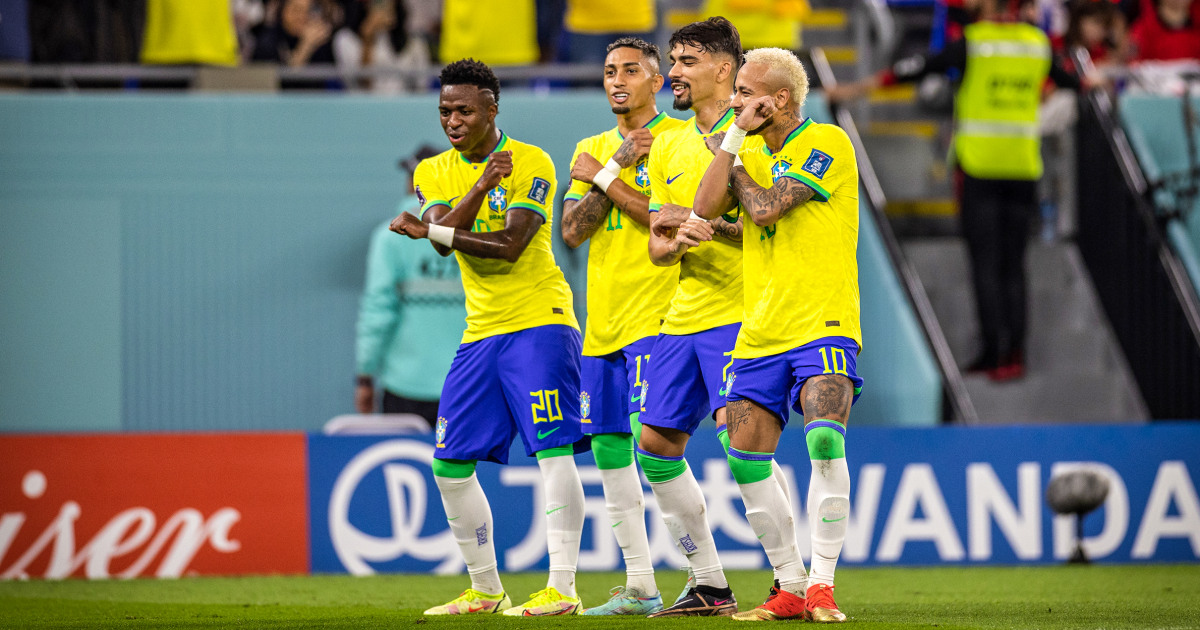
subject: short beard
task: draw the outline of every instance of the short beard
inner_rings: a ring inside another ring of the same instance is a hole
[[[686,95],[680,96],[675,96],[673,104],[673,108],[678,111],[683,111],[690,110],[694,104],[689,91]]]
[[[632,111],[630,107],[626,105],[615,105],[611,108],[613,114],[620,115],[624,115],[629,113]]]

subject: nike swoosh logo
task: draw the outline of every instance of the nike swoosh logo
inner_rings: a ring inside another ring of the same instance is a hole
[[[685,173],[682,172],[672,177],[667,177],[666,182],[668,185],[673,183],[673,182]]]
[[[453,207],[456,200],[459,199],[459,195],[451,198],[448,202],[448,204],[452,207]]]
[[[726,395],[726,391],[725,388],[721,388],[718,392],[719,396],[724,396]]]
[[[544,439],[562,427],[556,427],[546,432],[538,431],[537,436],[539,440]]]
[[[623,523],[623,521],[618,521],[618,522],[613,524],[612,527],[616,527]]]
[[[761,540],[761,538],[765,536],[765,533],[757,536],[757,538]]]
[[[456,520],[460,518],[460,516],[458,516],[451,518],[447,518],[448,521],[452,521]]]
[[[546,511],[547,516],[548,515],[554,512],[558,511],[568,506],[564,505]]]
[[[472,605],[468,606],[467,613],[473,613],[481,611],[485,609],[485,606],[481,604],[477,605]]]
[[[832,519],[832,520],[822,517],[822,522],[829,523],[837,522],[845,519],[846,517],[844,516],[837,519]]]
[[[637,396],[635,396],[631,397],[631,402],[638,402],[641,400],[641,396],[639,395]]]
[[[730,602],[729,598],[723,600],[718,600],[714,601],[714,605],[719,606],[724,605]]]

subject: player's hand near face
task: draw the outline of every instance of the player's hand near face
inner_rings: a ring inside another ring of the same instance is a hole
[[[705,142],[707,148],[712,154],[716,155],[716,151],[720,148],[725,136],[725,132],[722,131],[706,137]]]
[[[765,95],[750,100],[738,115],[735,121],[736,126],[742,129],[750,131],[758,129],[775,113],[776,109],[773,96]]]
[[[651,228],[655,233],[666,238],[670,238],[674,230],[682,225],[691,215],[691,208],[681,206],[674,204],[663,204],[657,212],[653,213]]]
[[[571,169],[571,178],[577,180],[590,184],[594,182],[594,178],[599,171],[603,169],[603,165],[594,157],[586,152],[582,152],[577,158]]]
[[[649,154],[654,138],[650,130],[643,128],[632,130],[615,153],[612,159],[623,168],[628,168],[634,165],[641,159]]]
[[[513,168],[511,151],[502,151],[493,153],[488,157],[488,162],[484,170],[476,184],[481,190],[486,191],[490,190],[499,185],[504,178],[509,177],[512,173]]]
[[[405,235],[413,239],[423,239],[428,237],[429,227],[425,222],[408,212],[403,212],[391,222],[389,229],[394,232]]]

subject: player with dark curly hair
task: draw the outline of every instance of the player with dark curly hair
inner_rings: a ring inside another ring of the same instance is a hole
[[[415,239],[429,239],[438,253],[457,255],[467,300],[467,328],[444,385],[439,405],[433,470],[448,520],[471,577],[471,587],[449,603],[426,610],[427,615],[495,613],[530,616],[576,614],[583,609],[575,591],[575,574],[584,515],[584,494],[573,456],[573,444],[581,438],[579,400],[581,337],[572,306],[572,293],[551,252],[551,216],[556,183],[553,162],[543,149],[510,138],[496,126],[500,84],[488,66],[468,58],[450,64],[442,71],[439,110],[441,125],[453,148],[422,162],[413,174],[422,217],[402,212],[390,229]],[[543,479],[550,569],[547,587],[514,608],[498,576],[491,509],[474,472],[478,459],[506,464],[511,443],[519,433],[528,455],[536,455]]]

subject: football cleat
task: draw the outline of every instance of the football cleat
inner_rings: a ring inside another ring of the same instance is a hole
[[[697,584],[694,574],[691,568],[687,567],[687,572],[688,578],[682,591],[673,604],[677,604],[685,599],[689,595],[691,591]]]
[[[696,616],[729,616],[737,611],[737,604],[730,588],[721,589],[705,586],[697,586],[689,590],[688,594],[671,606],[648,616],[652,618],[663,617]]]
[[[582,609],[581,600],[576,597],[569,597],[562,594],[553,587],[546,588],[530,596],[530,600],[519,606],[512,607],[504,611],[503,615],[514,616],[541,616],[572,615],[579,614]]]
[[[587,609],[581,614],[586,615],[636,615],[645,616],[663,609],[663,604],[661,596],[645,597],[639,590],[632,590],[619,586],[611,589],[611,598],[605,603],[599,606]]]
[[[846,621],[846,615],[839,610],[833,596],[834,586],[823,584],[814,584],[807,589],[806,596],[806,618],[810,621],[821,623],[838,623]]]
[[[492,614],[512,607],[511,601],[505,593],[493,594],[488,594],[472,589],[467,589],[457,598],[443,605],[433,607],[425,611],[424,615]]]
[[[772,587],[773,594],[762,605],[747,611],[735,613],[732,618],[738,621],[770,621],[794,619],[806,619],[806,599],[786,591],[778,590]]]
[[[778,579],[775,579],[771,587],[770,586],[768,597],[764,600],[764,604],[770,603],[773,599],[777,597],[781,591],[780,586]]]

